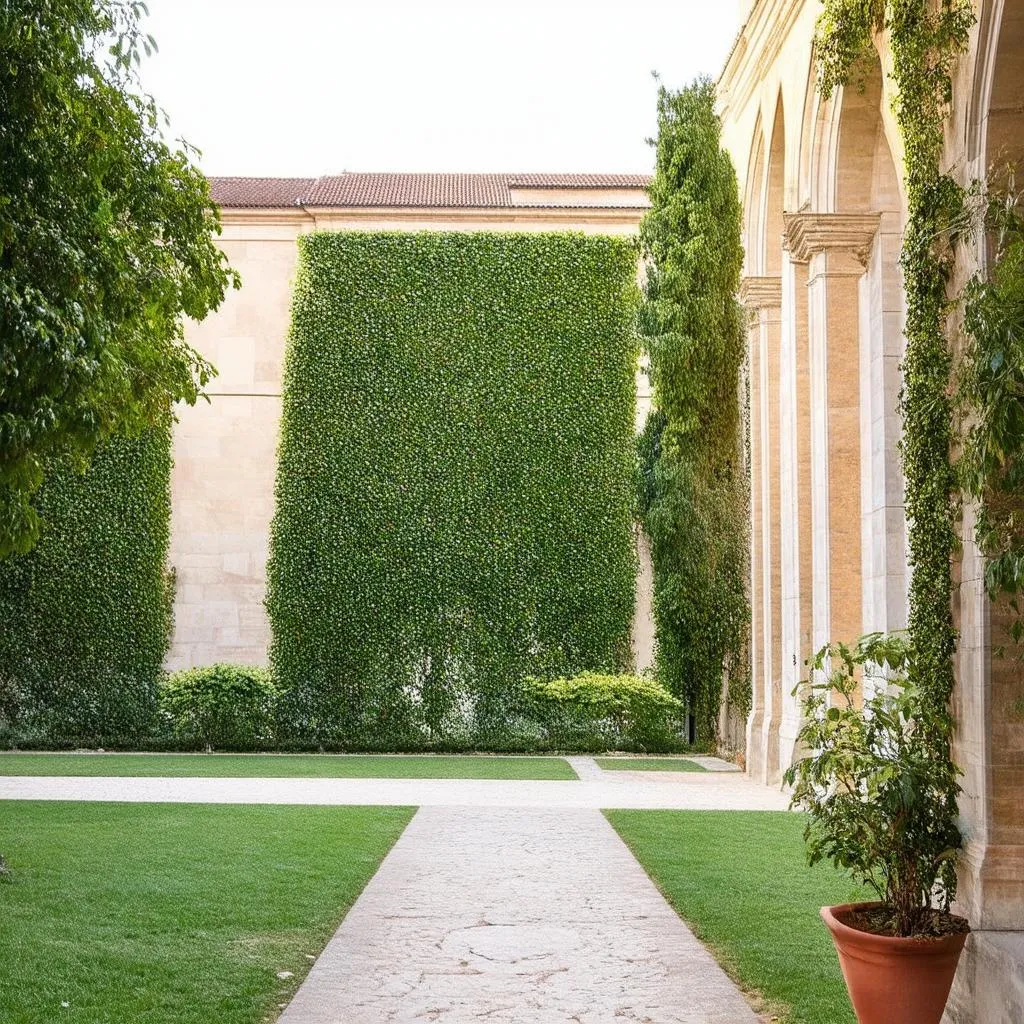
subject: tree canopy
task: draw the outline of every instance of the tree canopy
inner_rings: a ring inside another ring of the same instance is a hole
[[[42,525],[33,501],[51,458],[70,454],[85,462],[99,441],[113,433],[133,435],[166,418],[174,401],[194,402],[214,369],[184,341],[183,318],[202,319],[238,280],[213,240],[220,223],[206,180],[194,163],[195,151],[182,142],[172,150],[161,131],[166,119],[138,82],[138,66],[155,44],[139,27],[146,6],[136,0],[9,0],[0,7],[0,485],[0,556],[33,547]]]
[[[729,701],[744,715],[749,694],[746,648],[749,613],[745,582],[747,551],[747,481],[742,455],[740,380],[745,348],[744,320],[737,295],[743,259],[740,206],[734,168],[720,141],[720,122],[714,111],[714,87],[703,78],[678,92],[659,89],[655,175],[650,190],[652,206],[641,224],[641,239],[647,263],[641,326],[649,359],[655,406],[641,439],[643,521],[652,549],[658,673],[664,683],[690,704],[703,739],[715,733],[724,670],[730,674]]]

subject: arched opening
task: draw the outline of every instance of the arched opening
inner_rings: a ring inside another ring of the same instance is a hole
[[[998,30],[998,39],[986,120],[986,164],[991,169],[1004,168],[1009,165],[1016,165],[1018,187],[1024,168],[1024,60],[1021,56],[1024,51],[1024,4],[1016,0],[1005,0]]]
[[[785,168],[785,126],[783,106],[781,95],[777,100],[771,133],[763,213],[763,229],[761,237],[763,273],[768,276],[780,275],[782,259],[782,243],[784,228]]]
[[[1020,664],[1011,645],[1004,648],[1008,626],[1015,616],[1004,601],[991,602],[983,586],[984,560],[973,544],[974,508],[966,504],[963,528],[965,540],[959,595],[960,642],[954,708],[957,725],[953,756],[965,769],[960,807],[969,841],[959,871],[959,900],[975,929],[1024,930],[1024,842],[1021,832],[1019,808],[1024,797],[1018,750],[1024,749],[1024,719],[1008,712],[1020,698]],[[1013,170],[1018,192],[1024,182],[1024,0],[995,0],[982,11],[976,126],[974,135],[977,173],[987,175],[990,186],[998,190],[1007,186],[1007,170]],[[979,955],[975,962],[973,981],[955,986],[950,1007],[972,998],[972,989],[999,991],[1001,985]],[[975,255],[979,264],[993,257],[991,241]]]
[[[867,630],[899,629],[905,625],[907,576],[903,484],[898,453],[900,368],[903,351],[904,303],[898,264],[904,218],[899,179],[887,139],[885,109],[888,102],[878,59],[861,86],[841,90],[829,101],[819,98],[813,107],[812,152],[808,160],[811,210],[788,217],[787,230],[791,258],[806,265],[809,399],[812,608],[809,651],[829,641],[850,641]]]
[[[764,137],[759,117],[754,132],[744,198],[744,225],[745,275],[750,276],[759,275],[762,271],[762,213],[764,190]]]
[[[900,368],[904,353],[904,300],[899,260],[904,220],[899,180],[885,132],[883,109],[886,102],[880,63],[876,60],[861,89],[844,89],[839,119],[834,208],[837,213],[878,215],[878,226],[859,287],[858,338],[860,457],[862,608],[861,631],[892,631],[906,628],[908,577],[903,477],[898,448],[901,426],[899,411]],[[844,480],[843,485],[852,486],[856,481]],[[843,531],[842,523],[832,528]]]

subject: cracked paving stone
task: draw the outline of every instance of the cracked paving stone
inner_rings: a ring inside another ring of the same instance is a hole
[[[520,1024],[758,1024],[758,1019],[735,986],[662,897],[599,810],[583,808],[542,809],[432,806],[421,808],[339,928],[281,1018],[279,1024],[381,1024],[509,1022]]]

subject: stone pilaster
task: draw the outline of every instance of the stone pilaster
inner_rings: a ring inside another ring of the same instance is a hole
[[[853,640],[863,629],[862,598],[863,561],[860,482],[861,444],[860,332],[860,284],[880,221],[879,215],[802,213],[786,217],[786,242],[792,262],[807,264],[809,362],[812,412],[810,425],[813,610],[812,650],[830,640]]]
[[[782,658],[781,671],[781,717],[779,734],[780,766],[784,771],[794,759],[801,722],[800,697],[794,692],[807,671],[805,665],[809,653],[812,606],[811,568],[810,407],[809,355],[807,333],[807,263],[794,262],[784,250],[782,265],[782,328],[780,402],[780,432],[782,594],[781,617]]]
[[[752,633],[752,709],[748,727],[748,772],[762,781],[773,782],[779,777],[778,736],[781,706],[781,645],[779,623],[781,599],[781,575],[779,531],[779,355],[781,332],[781,279],[777,276],[744,278],[740,295],[752,314],[750,329],[751,377],[752,522],[751,606],[753,610]]]

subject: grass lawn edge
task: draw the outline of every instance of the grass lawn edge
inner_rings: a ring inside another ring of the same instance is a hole
[[[695,937],[714,959],[740,991],[756,1015],[777,1018],[777,1024],[793,1024],[792,1008],[785,1004],[768,998],[760,989],[747,983],[741,975],[737,958],[723,947],[711,941],[703,934],[700,925],[685,914],[672,895],[646,867],[632,844],[616,828],[610,816],[624,808],[605,808],[600,812],[613,828],[620,839],[640,865],[645,874],[677,915],[687,926]]]

